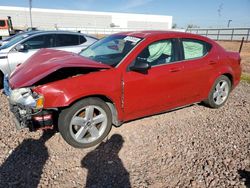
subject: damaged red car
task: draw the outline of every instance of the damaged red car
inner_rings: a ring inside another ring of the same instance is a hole
[[[141,32],[127,32],[115,34],[100,40],[78,54],[46,49],[42,49],[14,71],[9,78],[10,94],[9,100],[14,120],[18,129],[28,128],[32,131],[40,129],[54,128],[58,130],[67,143],[75,147],[82,148],[94,146],[103,140],[111,130],[112,125],[118,126],[127,121],[163,112],[168,110],[203,101],[212,108],[218,108],[226,102],[231,91],[240,81],[241,70],[239,53],[226,51],[214,41],[204,37],[188,33],[160,31],[145,31]]]

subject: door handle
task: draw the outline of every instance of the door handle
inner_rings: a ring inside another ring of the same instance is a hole
[[[209,60],[209,65],[214,65],[218,62],[212,60],[210,62]]]
[[[170,72],[178,72],[182,70],[181,68],[173,68],[168,71]]]

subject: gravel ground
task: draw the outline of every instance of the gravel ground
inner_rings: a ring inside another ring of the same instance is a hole
[[[250,85],[243,81],[233,92],[225,106],[216,110],[207,108],[198,104],[178,110],[130,122],[119,128],[113,128],[108,138],[98,146],[90,149],[75,149],[66,144],[59,134],[44,134],[40,132],[30,133],[26,130],[16,131],[11,121],[6,98],[0,94],[0,187],[80,187],[163,187],[246,187],[250,185]]]

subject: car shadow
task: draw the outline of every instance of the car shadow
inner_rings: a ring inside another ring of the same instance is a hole
[[[48,150],[44,143],[53,136],[54,132],[50,131],[44,131],[42,136],[38,139],[25,139],[18,147],[13,150],[9,156],[0,167],[0,187],[25,187],[34,188],[38,187],[44,166],[49,156]]]
[[[244,179],[245,186],[248,188],[250,188],[250,171],[242,170],[238,170],[238,174],[240,175],[240,179]]]
[[[92,151],[87,154],[81,161],[82,167],[87,169],[88,171],[86,183],[86,188],[103,187],[107,188],[112,187],[128,188],[131,187],[129,178],[129,174],[118,155],[119,152],[123,145],[124,140],[123,140],[122,136],[118,134],[113,134],[110,139],[105,142],[103,142],[96,148]]]

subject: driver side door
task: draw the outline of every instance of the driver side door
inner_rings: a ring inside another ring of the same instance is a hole
[[[125,119],[129,120],[161,112],[166,110],[177,106],[182,103],[182,96],[184,91],[183,80],[183,63],[179,61],[178,44],[177,39],[162,39],[154,42],[145,47],[137,56],[135,60],[131,62],[130,66],[144,60],[152,66],[146,72],[132,71],[128,67],[128,71],[124,73],[123,77],[124,87],[124,109]]]

